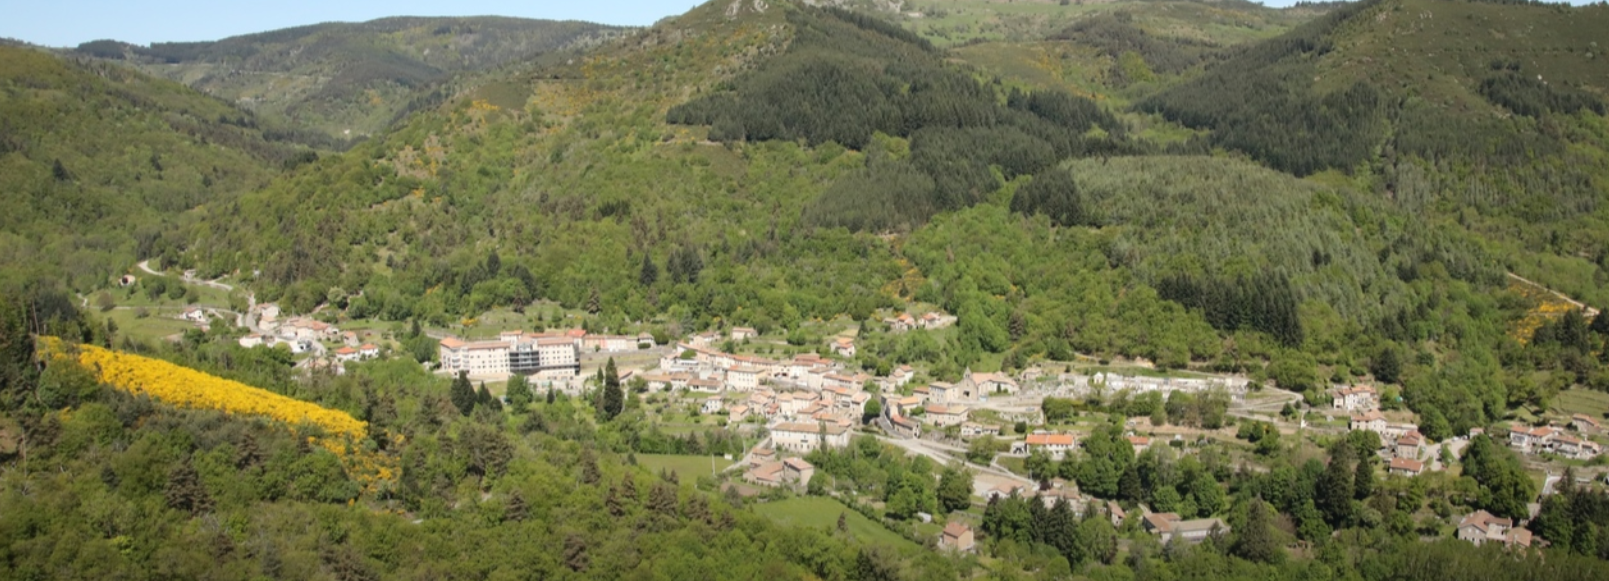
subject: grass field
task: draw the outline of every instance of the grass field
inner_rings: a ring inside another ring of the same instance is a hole
[[[710,474],[712,463],[711,456],[671,455],[637,454],[637,463],[656,474],[665,468],[677,474],[679,479],[688,480]],[[719,471],[731,466],[734,462],[717,456],[713,458],[714,470]]]
[[[195,328],[193,323],[175,318],[183,309],[179,307],[169,307],[165,308],[148,308],[149,316],[142,318],[137,318],[133,309],[118,309],[102,314],[110,317],[117,325],[119,335],[143,341],[154,341]]]
[[[800,497],[778,502],[755,505],[756,512],[780,524],[831,529],[835,527],[840,514],[845,514],[850,535],[857,539],[870,543],[883,544],[902,548],[915,547],[914,543],[832,499],[820,497]]]
[[[1565,415],[1584,414],[1597,419],[1603,418],[1605,413],[1609,413],[1609,393],[1580,389],[1571,389],[1559,393],[1554,399],[1550,407],[1551,410]]]

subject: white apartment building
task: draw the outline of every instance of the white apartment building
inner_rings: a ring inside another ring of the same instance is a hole
[[[849,431],[839,425],[811,423],[781,423],[770,428],[774,448],[799,453],[806,453],[824,445],[830,448],[840,448],[847,447],[849,443]]]
[[[530,375],[544,379],[569,379],[579,374],[579,354],[576,342],[573,338],[540,336],[514,331],[501,334],[499,339],[467,342],[451,336],[440,341],[439,356],[442,369],[452,374],[464,371],[477,376],[505,376],[515,373]]]

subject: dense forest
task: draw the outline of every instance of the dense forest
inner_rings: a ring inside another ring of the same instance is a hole
[[[0,281],[13,287],[45,280],[64,281],[67,288],[98,288],[142,258],[177,256],[181,238],[174,235],[188,210],[266,185],[280,169],[312,155],[302,147],[266,133],[249,113],[169,81],[159,80],[118,66],[84,59],[65,59],[37,49],[0,46],[0,198],[9,210],[0,217]]]
[[[200,42],[157,42],[145,47],[108,39],[86,42],[73,49],[76,54],[124,62],[151,74],[178,81],[208,94],[243,104],[279,131],[288,131],[298,142],[325,149],[342,149],[369,135],[376,134],[412,112],[438,105],[456,90],[450,82],[457,75],[471,75],[534,61],[546,54],[594,46],[623,31],[619,28],[583,22],[493,17],[445,18],[395,17],[357,23],[323,23]]]

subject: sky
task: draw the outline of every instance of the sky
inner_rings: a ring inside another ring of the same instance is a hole
[[[96,39],[112,39],[134,43],[213,40],[238,35],[330,21],[355,22],[390,16],[507,16],[564,20],[584,20],[616,25],[647,26],[666,16],[684,13],[702,0],[280,0],[0,0],[0,36],[46,46],[65,47]]]

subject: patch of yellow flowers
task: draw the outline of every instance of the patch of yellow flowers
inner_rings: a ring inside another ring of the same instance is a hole
[[[58,337],[43,338],[47,353],[57,357],[75,355],[79,363],[96,374],[102,382],[129,393],[145,395],[177,407],[218,410],[231,414],[258,416],[291,425],[307,424],[322,428],[324,436],[308,438],[310,443],[327,449],[341,458],[350,476],[372,491],[380,482],[393,480],[397,472],[392,459],[357,446],[367,436],[367,424],[342,411],[334,410],[160,360],[112,351],[91,345],[73,345],[70,350]]]
[[[1576,306],[1560,298],[1546,289],[1512,279],[1508,282],[1510,290],[1537,302],[1537,306],[1512,325],[1510,336],[1525,345],[1532,339],[1536,331],[1547,321],[1561,317],[1567,312],[1578,309]]]

